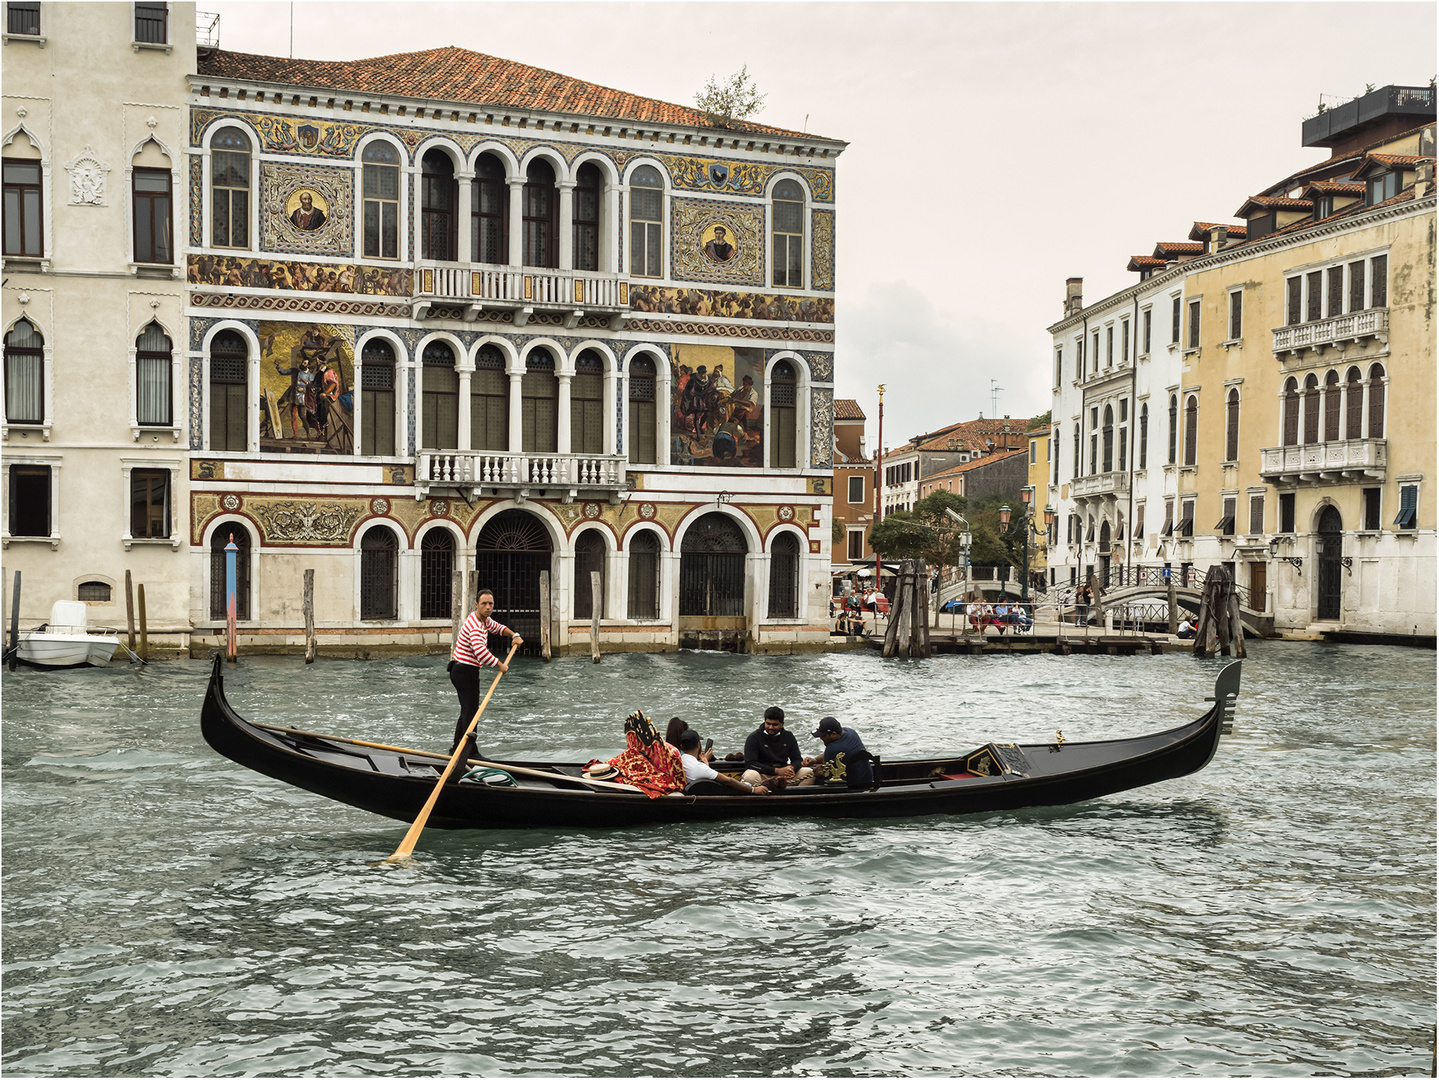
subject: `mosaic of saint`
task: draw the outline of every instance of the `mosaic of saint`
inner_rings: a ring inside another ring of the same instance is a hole
[[[314,324],[272,322],[258,324],[261,341],[260,384],[260,451],[265,452],[353,454],[353,347],[350,327]]]
[[[693,465],[762,468],[764,459],[762,399],[764,354],[762,350],[719,346],[681,345],[674,348],[676,375],[671,388],[671,456],[676,465]]]

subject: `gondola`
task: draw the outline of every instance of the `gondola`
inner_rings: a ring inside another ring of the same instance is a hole
[[[511,760],[496,763],[514,779],[512,787],[455,779],[463,770],[457,768],[442,792],[427,824],[441,829],[624,827],[656,823],[761,817],[876,818],[970,814],[1076,803],[1194,773],[1206,766],[1230,726],[1240,682],[1241,662],[1233,662],[1217,675],[1212,707],[1197,721],[1154,734],[1092,743],[1057,739],[1051,744],[989,743],[959,755],[880,763],[878,785],[864,791],[830,786],[796,787],[765,797],[736,795],[713,780],[693,784],[684,792],[653,798],[625,785],[587,779],[582,764]],[[414,821],[449,760],[445,755],[254,723],[240,717],[225,699],[220,657],[216,657],[202,712],[202,735],[216,752],[252,770],[331,799],[400,821]]]

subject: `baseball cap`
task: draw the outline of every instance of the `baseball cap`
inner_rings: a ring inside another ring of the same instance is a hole
[[[823,733],[830,732],[841,734],[843,730],[841,725],[835,717],[831,716],[827,716],[822,718],[813,733],[813,738],[819,738]]]

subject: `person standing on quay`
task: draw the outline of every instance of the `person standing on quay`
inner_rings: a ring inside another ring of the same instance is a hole
[[[451,681],[458,695],[460,712],[450,753],[459,746],[471,721],[478,710],[480,701],[479,670],[481,666],[496,667],[503,673],[508,671],[506,663],[492,654],[488,647],[489,635],[498,634],[512,638],[516,649],[523,644],[523,639],[509,628],[493,620],[494,595],[490,589],[479,589],[474,609],[466,618],[454,643],[451,660],[448,666]],[[478,757],[477,734],[470,737],[471,754]]]

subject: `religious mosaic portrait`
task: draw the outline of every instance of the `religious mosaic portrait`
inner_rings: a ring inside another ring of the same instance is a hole
[[[345,326],[282,322],[261,322],[258,328],[261,344],[260,377],[260,451],[265,452],[327,454],[353,454],[353,328]]]
[[[673,199],[672,277],[681,280],[707,281],[740,284],[763,284],[762,239],[763,238],[763,207],[699,199]]]
[[[764,467],[762,394],[764,357],[763,350],[702,345],[677,345],[674,350],[676,376],[671,385],[671,459],[674,464],[752,468]]]
[[[354,175],[348,170],[322,166],[295,166],[262,161],[260,170],[261,246],[264,251],[334,255],[352,255],[354,250],[351,194]]]

